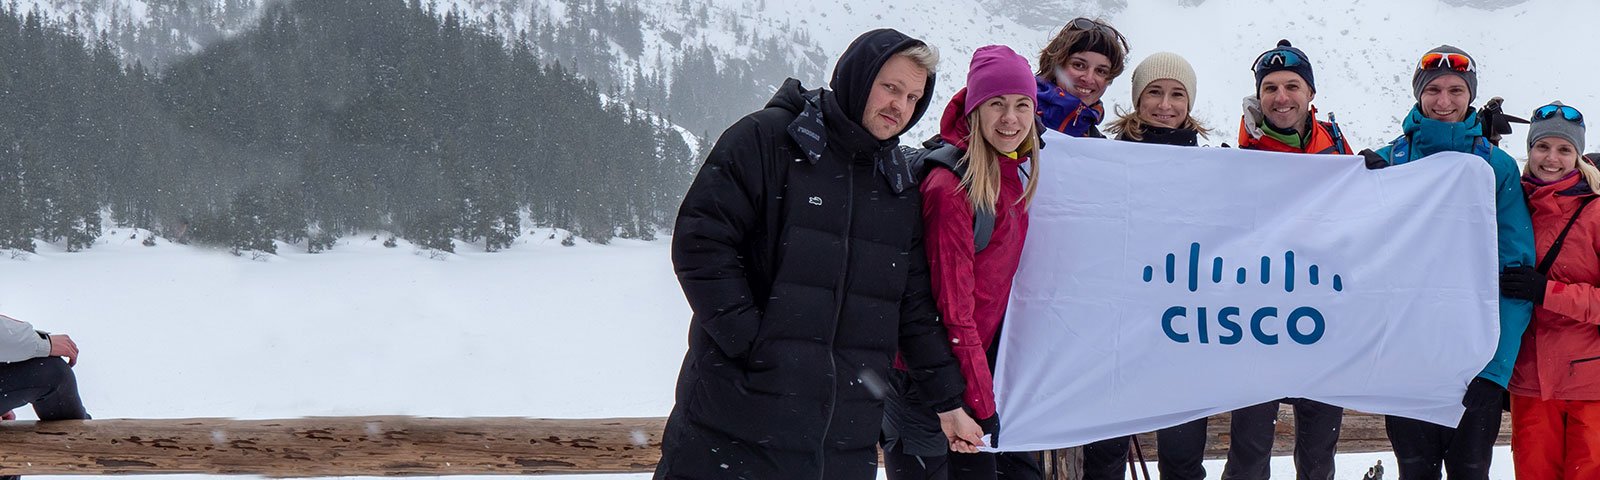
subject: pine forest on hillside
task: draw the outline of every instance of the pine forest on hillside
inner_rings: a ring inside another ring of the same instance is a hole
[[[507,39],[496,25],[414,0],[304,0],[270,3],[259,9],[254,26],[166,62],[129,48],[149,33],[128,34],[114,23],[95,38],[84,38],[74,25],[76,18],[58,19],[8,6],[0,12],[0,99],[0,249],[33,250],[35,239],[64,244],[69,251],[87,248],[110,225],[146,228],[170,239],[265,252],[274,252],[273,240],[301,244],[311,252],[330,247],[336,237],[363,231],[386,231],[428,248],[452,250],[451,238],[477,243],[490,251],[507,247],[526,227],[524,219],[601,243],[615,237],[648,239],[669,228],[679,199],[696,167],[694,139],[611,86],[602,87],[560,60],[541,57],[540,36],[563,35],[547,22]],[[237,16],[250,0],[229,0],[208,16]],[[605,18],[629,18],[620,7]]]

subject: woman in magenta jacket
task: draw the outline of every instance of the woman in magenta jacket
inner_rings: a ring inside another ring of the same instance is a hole
[[[935,298],[966,382],[965,407],[988,434],[998,427],[990,359],[1020,256],[1027,227],[1027,208],[1038,178],[1037,150],[1039,142],[1035,116],[1036,88],[1027,60],[1005,46],[985,46],[974,53],[966,87],[954,96],[943,113],[939,139],[953,148],[954,168],[931,167],[921,185],[926,246]],[[890,479],[995,479],[999,455],[977,452],[974,445],[952,444],[948,455],[918,447],[917,438],[929,438],[939,432],[928,418],[934,409],[916,406],[914,391],[902,396],[907,407],[898,419],[891,406],[886,431],[894,431],[900,439],[885,448],[886,469]],[[975,243],[975,218],[993,219],[992,232],[981,251]],[[1021,168],[1027,163],[1026,182]]]

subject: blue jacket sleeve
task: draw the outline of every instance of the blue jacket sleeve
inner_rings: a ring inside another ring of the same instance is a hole
[[[1496,148],[1492,153],[1490,163],[1495,172],[1496,184],[1496,207],[1499,265],[1502,270],[1512,266],[1534,266],[1534,241],[1530,217],[1516,164],[1509,155]],[[1533,304],[1527,300],[1511,299],[1501,296],[1499,301],[1500,334],[1495,356],[1478,376],[1494,381],[1502,386],[1508,385],[1524,333],[1532,318]]]

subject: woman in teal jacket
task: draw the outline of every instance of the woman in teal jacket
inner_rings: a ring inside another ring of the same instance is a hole
[[[1403,122],[1404,134],[1377,152],[1363,151],[1369,167],[1375,168],[1406,163],[1439,152],[1453,151],[1474,154],[1486,160],[1495,172],[1499,268],[1534,265],[1534,242],[1530,217],[1524,198],[1517,165],[1513,158],[1490,143],[1470,104],[1477,92],[1476,63],[1464,51],[1445,45],[1425,53],[1413,77],[1413,89],[1418,102]],[[1398,460],[1401,478],[1416,479],[1440,478],[1441,461],[1451,479],[1487,479],[1491,451],[1500,429],[1503,393],[1510,378],[1524,331],[1531,320],[1532,305],[1529,301],[1499,297],[1500,338],[1493,359],[1469,385],[1462,404],[1468,408],[1456,429],[1396,416],[1386,417],[1387,431]]]

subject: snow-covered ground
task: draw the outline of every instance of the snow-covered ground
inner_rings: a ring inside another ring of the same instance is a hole
[[[434,258],[409,246],[383,248],[382,237],[347,237],[331,252],[310,255],[283,244],[277,257],[235,257],[224,251],[166,243],[145,247],[122,228],[82,253],[67,253],[42,243],[38,254],[0,257],[0,312],[30,321],[42,329],[71,334],[83,351],[76,370],[87,407],[98,418],[283,418],[338,415],[507,416],[562,418],[665,416],[672,406],[672,388],[684,350],[689,312],[671,270],[667,242],[616,241],[613,245],[564,247],[547,230],[524,236],[512,249],[486,255],[463,243],[456,254]],[[1355,478],[1380,458],[1396,478],[1391,454],[1341,455],[1340,478]],[[1495,478],[1511,479],[1509,452],[1502,448],[1497,457]],[[1292,479],[1292,461],[1282,457],[1274,462],[1275,474]],[[1221,461],[1207,463],[1212,478],[1220,478]],[[576,478],[649,478],[641,474]],[[35,418],[25,407],[18,418]]]
[[[515,247],[495,254],[474,253],[470,244],[439,261],[404,244],[392,249],[369,237],[347,237],[333,251],[311,256],[283,246],[279,256],[256,260],[223,251],[161,243],[146,248],[124,228],[82,253],[66,253],[49,244],[20,259],[0,256],[0,311],[54,332],[71,334],[83,352],[76,370],[87,409],[98,418],[178,418],[201,417],[274,418],[347,415],[506,416],[561,418],[666,416],[672,405],[672,388],[685,347],[689,311],[672,273],[666,244],[618,240],[611,245],[563,247],[546,232],[524,236]],[[25,407],[18,418],[37,418]]]

